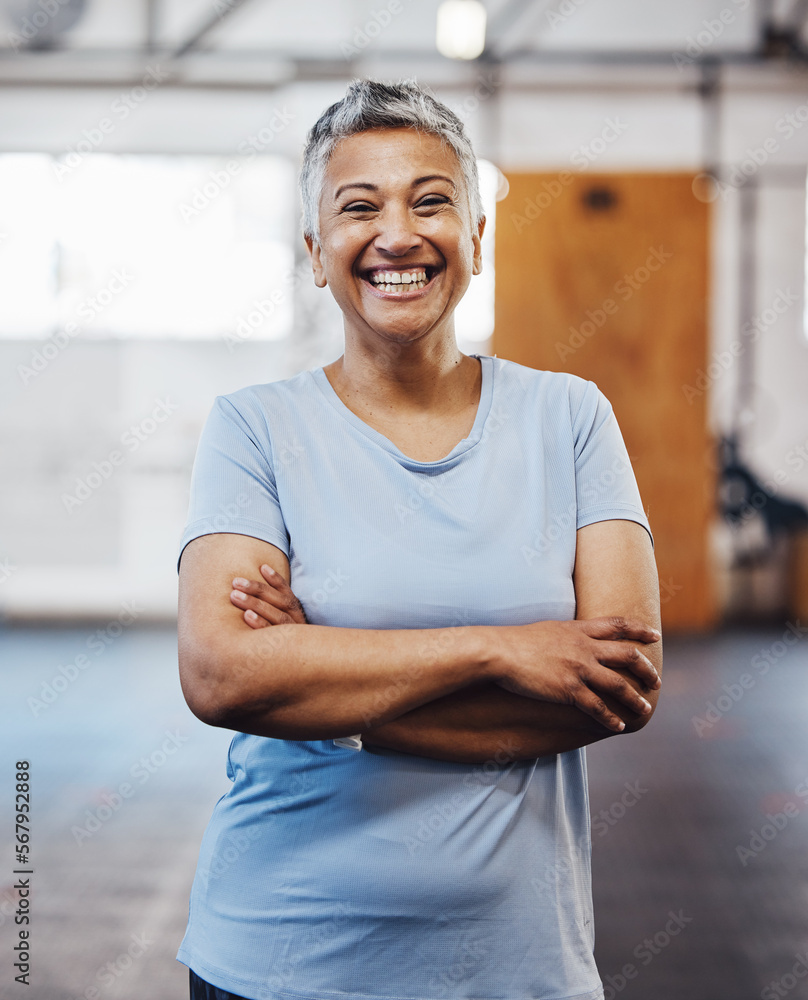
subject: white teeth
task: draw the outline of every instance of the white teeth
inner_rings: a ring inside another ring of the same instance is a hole
[[[401,294],[415,290],[422,290],[427,284],[426,280],[412,281],[409,285],[388,283],[374,283],[374,287],[386,293],[392,293]]]
[[[392,286],[405,285],[416,285],[422,287],[427,283],[427,276],[425,270],[419,270],[411,272],[376,272],[370,276],[371,283],[378,288],[386,289]]]

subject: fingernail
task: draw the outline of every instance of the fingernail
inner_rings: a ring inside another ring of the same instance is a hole
[[[623,731],[625,728],[625,722],[621,721],[620,722],[618,726],[618,731]]]
[[[239,601],[245,599],[245,595],[241,592],[237,590],[233,590],[231,593],[231,598]]]
[[[275,570],[271,567],[268,565],[264,565],[260,568],[269,575],[275,575]]]
[[[233,581],[233,586],[237,587],[241,587],[243,588],[249,586],[249,581],[243,578],[235,578]]]
[[[650,703],[646,700],[642,698],[643,712],[647,712],[651,711],[651,707]]]

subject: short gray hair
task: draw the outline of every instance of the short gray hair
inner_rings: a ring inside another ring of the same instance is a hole
[[[300,177],[300,190],[303,208],[303,235],[319,241],[319,204],[328,163],[337,145],[341,140],[365,131],[406,127],[435,136],[451,146],[458,159],[465,182],[472,217],[475,227],[484,217],[476,159],[462,121],[427,89],[412,78],[393,84],[357,79],[349,84],[345,97],[325,110],[308,134]]]

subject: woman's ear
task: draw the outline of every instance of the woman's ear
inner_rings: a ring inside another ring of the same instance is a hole
[[[321,254],[319,244],[315,242],[311,236],[307,235],[304,238],[311,262],[316,286],[321,288],[326,287],[327,281],[324,268],[321,261]]]
[[[472,273],[475,275],[480,274],[482,270],[482,255],[481,242],[485,227],[486,220],[484,216],[478,224],[476,233],[472,232],[473,250],[473,269]]]

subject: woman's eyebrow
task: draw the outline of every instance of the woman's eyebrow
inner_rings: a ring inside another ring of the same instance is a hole
[[[456,191],[457,187],[453,180],[449,177],[445,175],[436,174],[432,174],[416,179],[413,183],[413,187],[418,186],[429,181],[440,180],[447,182]]]
[[[378,186],[368,182],[350,182],[340,186],[335,193],[335,198],[338,198],[344,191],[355,188],[372,191],[379,191]],[[445,181],[456,191],[457,187],[453,180],[448,176],[437,174],[432,174],[415,179],[412,184],[413,188],[427,182],[437,180]]]

